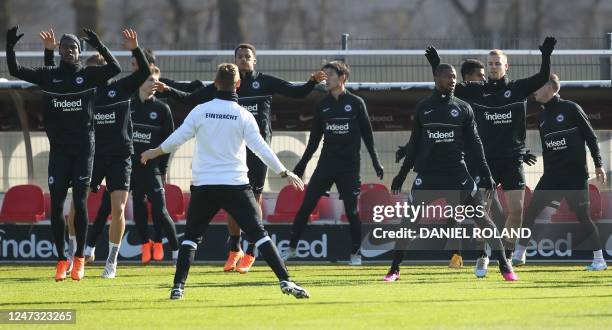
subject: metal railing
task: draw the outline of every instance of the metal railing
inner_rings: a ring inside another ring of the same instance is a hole
[[[351,67],[351,81],[372,82],[422,82],[431,81],[431,70],[424,56],[423,50],[388,50],[381,50],[266,50],[258,51],[258,62],[256,70],[279,76],[289,81],[306,81],[313,71],[318,70],[324,62],[339,59],[346,61]],[[234,62],[233,51],[157,51],[156,56],[156,64],[161,68],[163,76],[181,80],[212,80],[218,64],[224,62]],[[610,60],[612,50],[591,50],[556,50],[552,57],[552,71],[558,73],[563,80],[610,80]],[[509,50],[509,74],[514,80],[536,74],[540,68],[540,50]],[[466,58],[474,58],[486,62],[487,50],[441,50],[440,55],[443,61],[459,67]],[[42,50],[33,52],[18,52],[18,59],[21,65],[31,67],[43,65]],[[128,70],[131,53],[124,51],[113,52],[120,62],[124,70]],[[0,54],[0,78],[11,79],[8,69],[4,52]]]

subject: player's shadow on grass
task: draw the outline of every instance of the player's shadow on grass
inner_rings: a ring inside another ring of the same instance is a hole
[[[499,286],[499,288],[524,289],[551,289],[556,288],[560,289],[571,288],[586,288],[593,289],[594,286],[601,287],[608,287],[612,286],[610,282],[606,283],[601,281],[591,281],[593,280],[583,281],[578,280],[576,281],[533,281],[534,285],[521,285],[521,284],[514,286]],[[612,295],[609,296],[612,297]]]
[[[612,297],[612,295],[599,295],[579,296],[575,295],[569,296],[550,296],[528,297],[509,297],[505,295],[500,295],[499,298],[495,297],[485,298],[470,298],[469,301],[474,302],[483,301],[481,302],[490,301],[504,301],[513,300],[517,301],[526,300],[553,300],[558,299],[597,298],[608,298]],[[467,299],[450,299],[446,298],[442,300],[439,299],[435,300],[430,299],[422,300],[411,300],[411,302],[420,303],[465,303]]]
[[[368,278],[363,280],[330,281],[322,280],[302,280],[298,281],[300,285],[315,287],[327,287],[346,286],[367,285],[378,284],[385,285],[386,283]],[[263,282],[259,281],[255,282],[252,281],[248,282],[218,282],[207,282],[203,283],[191,282],[187,284],[188,287],[201,288],[216,288],[239,287],[251,287],[274,286],[279,284],[275,281],[267,281]],[[456,281],[449,281],[445,280],[439,281],[427,279],[427,284],[445,284],[456,283]],[[424,284],[425,279],[420,280],[402,280],[400,284]],[[168,288],[168,285],[160,285],[159,288]]]
[[[561,315],[561,317],[565,318],[582,317],[591,318],[593,317],[608,318],[612,317],[612,313],[608,313],[610,314],[593,314],[575,315]]]
[[[47,301],[25,302],[16,302],[0,303],[0,307],[7,306],[18,306],[39,305],[45,305],[47,309],[49,305],[53,305],[55,307],[62,305],[79,304],[106,304],[110,302],[109,300],[90,300],[82,301],[77,300],[73,301],[64,301],[60,303],[56,301]]]
[[[6,282],[8,283],[13,282],[47,282],[53,278],[51,277],[47,278],[43,277],[33,277],[35,278],[29,277],[19,277],[15,278],[0,278],[0,284]]]
[[[528,268],[523,268],[517,267],[516,270],[518,274],[523,273],[557,273],[578,272],[585,272],[585,270],[581,268],[573,269],[562,268],[558,269],[538,269],[532,268],[526,267]]]

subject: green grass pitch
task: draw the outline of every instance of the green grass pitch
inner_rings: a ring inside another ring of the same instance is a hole
[[[259,328],[263,329],[300,328],[332,329],[413,328],[505,328],[510,329],[573,328],[612,329],[612,271],[588,272],[578,265],[529,265],[516,269],[521,281],[513,283],[503,281],[496,267],[492,266],[486,279],[475,279],[470,265],[456,271],[440,265],[404,265],[401,280],[393,284],[380,281],[388,267],[381,265],[354,267],[338,264],[316,265],[289,264],[289,269],[295,281],[310,291],[311,299],[299,300],[281,293],[273,273],[264,265],[258,264],[249,274],[223,273],[221,265],[196,265],[192,266],[183,300],[174,301],[168,300],[173,274],[172,266],[149,266],[119,265],[117,279],[101,279],[102,265],[87,266],[85,279],[79,283],[69,280],[57,284],[53,279],[54,267],[47,265],[0,265],[0,309],[73,308],[77,310],[77,326],[81,329],[200,329],[204,328],[243,329]],[[75,328],[75,325],[21,325],[20,328]],[[18,328],[1,323],[0,328]]]

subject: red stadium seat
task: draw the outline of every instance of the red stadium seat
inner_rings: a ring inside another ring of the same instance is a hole
[[[508,204],[505,193],[501,187],[502,186],[498,186],[496,190],[497,192],[498,198],[505,214],[509,214]],[[524,205],[523,212],[524,215],[530,203],[533,196],[533,191],[527,186],[525,186],[525,191],[523,205]]]
[[[287,185],[279,193],[274,212],[268,216],[267,220],[272,223],[291,223],[295,217],[303,201],[305,195],[305,191],[299,191],[291,185]],[[309,220],[316,220],[320,218],[319,211],[319,203],[309,216]]]
[[[589,191],[590,209],[590,213],[593,220],[598,220],[602,218],[603,214],[603,199],[601,194],[598,188],[593,184],[589,184]]]
[[[373,208],[377,205],[393,205],[394,200],[386,186],[379,183],[369,183],[360,185],[360,195],[358,201],[358,209],[360,220],[371,222],[373,218]],[[346,214],[342,214],[341,221],[346,222],[348,221]]]
[[[361,221],[372,221],[373,217],[373,207],[376,205],[390,205],[394,204],[393,198],[388,189],[384,184],[378,183],[366,183],[360,185],[360,195],[358,201],[358,210]],[[347,214],[342,214],[341,219],[342,222],[348,222]]]
[[[221,209],[213,218],[211,222],[217,223],[222,222],[226,222],[228,217],[228,213],[225,210]]]
[[[216,222],[214,223],[222,222],[226,222],[227,220],[228,215],[226,211],[224,210],[220,210],[213,218],[211,222]],[[185,207],[184,214],[185,220],[186,218],[188,209],[191,195],[189,192],[185,192],[184,194],[183,192],[183,199]]]
[[[171,217],[175,222],[181,220],[185,219],[185,206],[184,202],[183,193],[180,187],[176,185],[170,184],[164,185],[166,203],[166,207]]]
[[[605,192],[600,192],[600,194],[602,205],[602,216],[599,220],[612,218],[612,191],[603,191]]]
[[[558,209],[555,214],[554,213],[550,221],[561,222],[573,222],[577,221],[576,218],[575,213],[570,210],[567,202],[564,198],[560,203],[560,205]]]
[[[602,218],[603,210],[603,203],[601,194],[598,188],[594,184],[589,184],[590,215],[593,220],[597,220]],[[567,202],[564,198],[558,210],[553,216],[551,220],[558,222],[570,222],[577,221],[576,215],[569,207]]]
[[[25,185],[19,185],[11,187],[4,196],[4,199],[0,213],[0,221],[4,222],[19,223],[25,222],[30,223],[40,221],[45,219],[45,204],[43,191],[39,186],[31,184],[27,184]]]

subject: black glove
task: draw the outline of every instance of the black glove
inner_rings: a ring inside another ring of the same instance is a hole
[[[292,172],[299,177],[302,178],[304,174],[306,167],[307,164],[305,162],[300,161],[294,168]]]
[[[432,46],[428,46],[425,51],[425,55],[432,68],[436,68],[440,63],[440,58],[438,54],[436,49]]]
[[[523,162],[529,166],[535,165],[537,161],[537,157],[534,154],[530,153],[530,150],[526,150],[525,153],[524,155],[523,153]]]
[[[485,176],[481,177],[481,186],[485,188],[485,189],[489,191],[493,191],[495,190],[497,185],[496,184],[492,177],[493,176]]]
[[[546,37],[542,45],[538,46],[542,54],[546,56],[550,56],[552,53],[557,42],[556,38],[549,36],[550,37]]]
[[[18,29],[18,26],[14,26],[7,31],[6,38],[6,48],[8,49],[12,49],[23,36],[24,35],[23,33],[18,35],[17,33]]]
[[[406,178],[406,175],[400,173],[394,177],[391,187],[392,193],[397,194],[401,191],[401,188]]]
[[[374,159],[373,162],[373,166],[375,170],[377,177],[382,180],[384,175],[384,169],[382,165],[379,161],[378,159]]]
[[[395,154],[396,158],[395,157],[395,162],[398,163],[407,155],[407,147],[405,146],[398,146],[398,149]]]
[[[98,36],[93,30],[89,29],[83,29],[83,30],[86,35],[87,36],[82,38],[82,39],[94,48],[97,49],[103,46]]]

